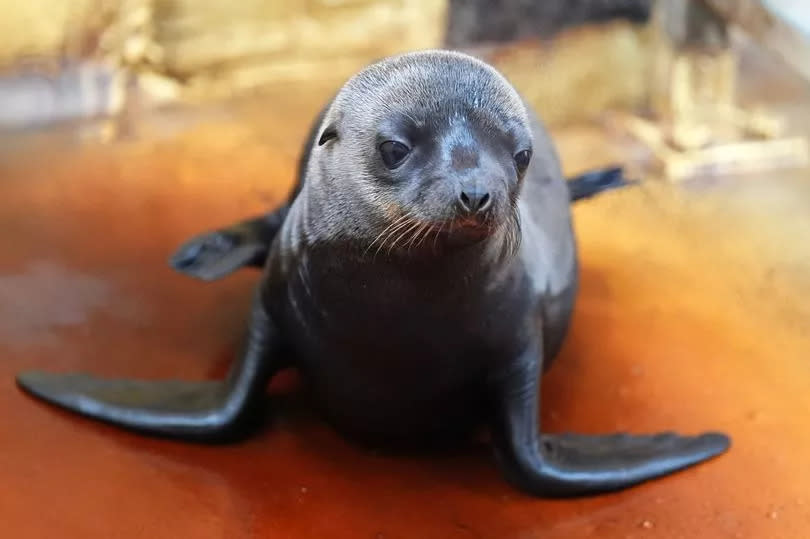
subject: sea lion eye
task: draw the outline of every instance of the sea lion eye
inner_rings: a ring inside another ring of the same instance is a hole
[[[532,154],[531,150],[523,150],[514,155],[514,159],[517,170],[519,174],[524,174],[531,160]]]
[[[396,168],[407,156],[410,152],[410,148],[404,144],[396,141],[392,141],[388,140],[379,145],[379,149],[381,156],[386,166],[390,169]]]

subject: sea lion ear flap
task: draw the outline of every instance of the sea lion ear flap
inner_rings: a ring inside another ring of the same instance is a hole
[[[327,125],[318,141],[318,145],[321,146],[331,139],[335,139],[338,136],[336,124],[332,123]]]

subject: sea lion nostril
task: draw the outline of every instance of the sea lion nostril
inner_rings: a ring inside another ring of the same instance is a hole
[[[486,208],[490,200],[490,196],[489,193],[485,193],[481,199],[478,205],[478,210],[482,210]]]
[[[479,212],[487,208],[491,200],[491,195],[487,192],[475,190],[463,190],[459,196],[459,204],[464,211],[470,213],[474,213]]]

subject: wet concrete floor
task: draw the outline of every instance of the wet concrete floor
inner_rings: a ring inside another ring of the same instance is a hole
[[[734,436],[729,454],[691,470],[617,494],[582,500],[540,501],[515,492],[501,480],[486,450],[451,456],[395,457],[369,454],[337,437],[297,396],[295,376],[287,372],[272,383],[268,423],[255,437],[234,446],[209,447],[145,438],[61,412],[28,398],[15,387],[12,376],[21,369],[84,370],[111,376],[206,378],[222,376],[239,342],[256,273],[249,270],[207,285],[172,273],[165,260],[188,235],[266,210],[281,201],[291,182],[300,140],[325,93],[282,92],[259,103],[215,110],[205,115],[164,114],[139,127],[131,139],[110,146],[64,143],[62,135],[6,138],[0,165],[0,511],[4,537],[232,538],[236,537],[495,538],[806,538],[810,532],[810,185],[810,171],[800,171],[683,186],[654,182],[579,204],[574,213],[583,262],[583,283],[572,332],[562,356],[543,383],[543,424],[548,430],[585,432],[721,429]],[[567,171],[572,172],[622,159],[623,148],[592,128],[558,130],[557,140]]]

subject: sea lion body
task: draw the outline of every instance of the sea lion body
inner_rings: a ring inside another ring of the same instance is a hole
[[[325,414],[340,431],[371,443],[417,445],[466,436],[479,423],[489,426],[496,458],[506,480],[527,492],[545,496],[569,496],[617,490],[688,467],[724,452],[730,443],[725,435],[541,435],[538,417],[539,377],[558,353],[568,329],[576,295],[578,263],[570,207],[573,196],[546,131],[509,83],[494,68],[467,55],[445,51],[424,51],[387,58],[352,76],[322,112],[303,151],[298,182],[287,204],[270,215],[241,226],[251,241],[223,242],[218,256],[207,258],[197,246],[191,254],[214,279],[267,254],[253,306],[245,346],[227,379],[221,382],[182,382],[110,381],[82,375],[21,374],[17,380],[25,390],[48,401],[95,418],[148,433],[200,440],[228,437],[243,430],[268,382],[287,356],[302,373]]]
[[[549,339],[544,339],[548,364],[556,356],[570,321],[577,281],[576,251],[570,211],[569,194],[553,147],[541,122],[527,108],[535,156],[524,175],[521,197],[517,204],[521,234],[514,257],[504,258],[498,242],[483,242],[447,253],[434,254],[431,243],[436,239],[431,233],[413,241],[423,252],[409,245],[405,257],[370,251],[366,242],[358,245],[353,238],[320,242],[320,228],[307,235],[306,206],[323,204],[317,176],[332,173],[318,168],[317,128],[305,147],[300,176],[283,226],[272,246],[265,278],[265,301],[292,346],[296,360],[328,417],[343,431],[366,439],[408,444],[467,431],[483,420],[486,376],[502,361],[507,361],[526,346],[526,339],[545,322]],[[462,74],[453,64],[436,86],[443,87]],[[432,128],[435,138],[454,136],[438,126]],[[444,111],[444,116],[452,117],[457,111]],[[314,183],[307,182],[308,175],[317,177]]]

